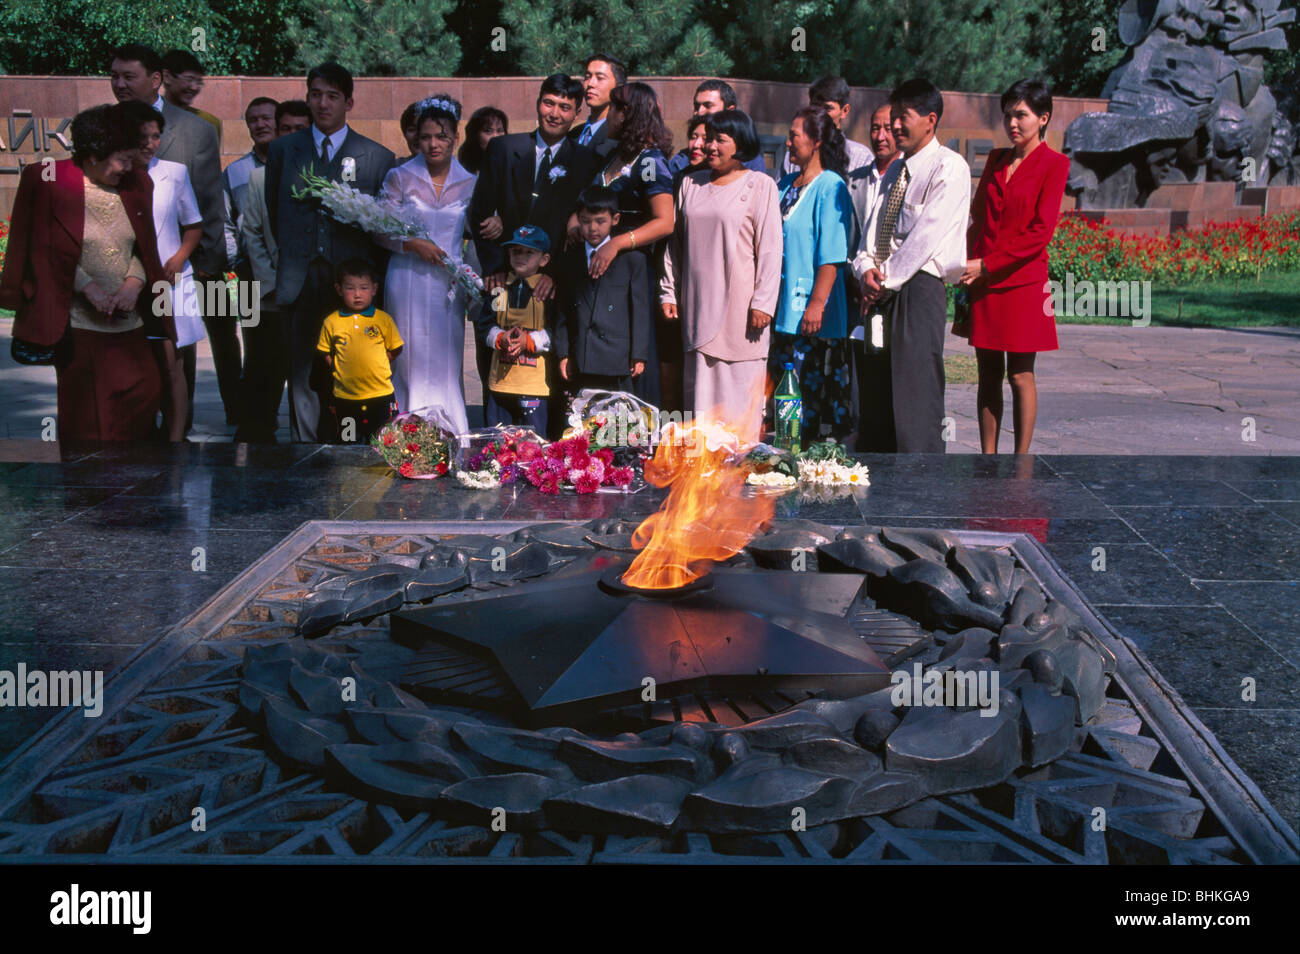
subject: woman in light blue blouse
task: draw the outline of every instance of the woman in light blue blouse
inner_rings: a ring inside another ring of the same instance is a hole
[[[787,152],[798,170],[783,177],[778,184],[783,221],[784,251],[780,297],[773,330],[771,365],[773,380],[778,380],[785,362],[792,362],[799,377],[803,400],[803,431],[807,441],[844,438],[852,431],[850,359],[843,267],[850,257],[848,243],[853,224],[853,209],[845,178],[847,163],[844,138],[823,107],[811,105],[796,112],[787,141]]]

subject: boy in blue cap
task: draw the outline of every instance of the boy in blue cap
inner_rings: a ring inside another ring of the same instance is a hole
[[[516,229],[510,241],[502,243],[508,250],[511,269],[505,285],[494,292],[490,309],[484,309],[479,328],[493,355],[488,380],[489,393],[485,397],[485,417],[488,427],[500,424],[532,427],[539,435],[547,436],[551,386],[554,374],[548,367],[551,348],[551,302],[538,300],[532,293],[550,259],[550,238],[544,230],[534,225],[524,225]]]

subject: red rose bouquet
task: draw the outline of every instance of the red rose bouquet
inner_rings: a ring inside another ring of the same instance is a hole
[[[414,413],[400,415],[374,435],[371,440],[371,445],[392,469],[407,478],[427,479],[444,476],[450,468],[454,437],[432,421]]]

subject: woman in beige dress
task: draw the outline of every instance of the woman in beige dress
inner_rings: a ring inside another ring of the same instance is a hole
[[[769,176],[745,168],[744,163],[758,154],[759,140],[751,119],[741,111],[729,110],[709,115],[706,125],[706,169],[683,177],[676,201],[676,228],[668,244],[660,290],[664,318],[681,322],[684,357],[685,406],[698,420],[726,422],[744,442],[757,442],[761,431],[771,319],[779,299],[783,248],[782,223],[776,185]]]

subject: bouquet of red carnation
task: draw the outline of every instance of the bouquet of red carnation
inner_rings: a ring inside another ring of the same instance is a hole
[[[415,413],[400,415],[371,437],[371,445],[384,459],[386,463],[403,477],[425,479],[444,476],[450,468],[454,436],[432,421]]]
[[[472,452],[466,459],[464,468],[458,470],[456,476],[461,484],[476,489],[490,489],[506,484],[513,484],[520,480],[526,467],[533,461],[542,457],[544,441],[530,429],[497,427],[486,431],[475,432],[469,435],[472,446],[484,436],[488,437],[487,442]]]
[[[571,487],[581,494],[595,493],[602,487],[614,487],[625,489],[633,482],[634,468],[615,466],[613,451],[607,448],[592,450],[586,433],[549,444],[543,448],[541,456],[525,465],[524,474],[529,482],[543,493],[558,494],[562,487]]]

